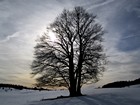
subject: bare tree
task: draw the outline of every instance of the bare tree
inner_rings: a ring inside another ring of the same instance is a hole
[[[31,67],[33,71],[32,73],[36,75],[36,74],[40,74],[38,78],[37,77],[37,81],[39,85],[54,86],[64,86],[68,88],[70,93],[70,96],[77,96],[82,95],[81,93],[81,89],[82,85],[88,82],[89,83],[96,82],[99,78],[99,76],[104,70],[105,57],[103,51],[101,43],[102,41],[102,37],[104,33],[102,27],[97,23],[95,21],[96,16],[94,16],[81,7],[76,7],[71,11],[67,10],[63,10],[62,14],[59,15],[52,24],[50,24],[48,29],[46,30],[51,30],[56,36],[56,40],[52,42],[49,37],[48,33],[46,33],[40,37],[36,46],[35,47],[35,58],[33,62]]]

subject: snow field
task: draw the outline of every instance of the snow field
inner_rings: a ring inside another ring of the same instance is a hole
[[[119,88],[111,88],[99,89],[95,89],[92,87],[83,88],[82,91],[83,94],[86,94],[86,96],[76,97],[60,99],[51,100],[47,100],[41,101],[42,99],[55,98],[58,96],[62,96],[60,95],[66,96],[69,94],[67,90],[59,91],[46,91],[28,90],[14,90],[5,92],[4,90],[0,89],[0,105],[140,105],[140,90],[139,86],[131,86],[133,87]]]

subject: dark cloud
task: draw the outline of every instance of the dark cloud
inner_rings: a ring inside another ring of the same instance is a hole
[[[135,71],[135,69],[130,72],[133,74],[138,74],[136,75],[140,74],[140,69],[136,69]]]
[[[0,2],[3,2],[5,0],[0,0]]]
[[[119,11],[121,11],[117,13],[115,18],[114,19],[114,26],[119,33],[120,31],[121,36],[121,40],[118,43],[117,48],[121,51],[132,51],[140,49],[140,40],[139,42],[140,38],[140,29],[139,31],[140,24],[140,20],[139,16],[138,11],[134,10],[137,8],[139,8],[140,4],[140,1],[134,0],[135,1],[130,1],[130,0],[126,3],[125,7],[120,8]]]

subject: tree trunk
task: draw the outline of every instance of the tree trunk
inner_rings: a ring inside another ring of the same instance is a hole
[[[77,91],[77,96],[81,96],[82,95],[81,90],[81,86],[78,86]]]
[[[80,96],[82,95],[81,91],[81,87],[78,87],[77,91],[76,88],[70,87],[69,90],[70,95],[69,93],[70,98],[71,97]]]
[[[70,92],[69,96],[72,97],[79,96],[83,95],[81,93],[81,88],[80,83],[78,86],[78,81],[76,85],[76,79],[73,79],[73,81],[70,81],[69,94]],[[77,87],[76,88],[76,86],[77,86]]]
[[[82,95],[81,92],[81,72],[79,72],[79,76],[78,80],[77,87],[76,91],[78,96]]]
[[[78,80],[74,79],[72,80],[71,78],[70,85],[69,89],[70,97],[81,96],[82,95],[81,90],[81,75],[78,81],[79,82],[75,82]]]
[[[72,97],[76,96],[76,92],[77,94],[76,89],[75,82],[73,81],[69,81],[71,82],[70,85],[69,89],[70,97]]]
[[[82,59],[81,54],[79,59],[78,66],[78,73],[77,71],[78,75],[77,75],[78,77],[77,80],[78,78],[76,90],[78,96],[79,96],[83,95],[81,93],[81,75],[82,69],[81,71],[82,67]]]

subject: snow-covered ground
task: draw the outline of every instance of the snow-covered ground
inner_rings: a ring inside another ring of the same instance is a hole
[[[58,96],[64,95],[68,95],[68,91],[64,90],[65,91],[44,91],[26,90],[11,90],[13,91],[8,90],[7,93],[5,90],[1,89],[0,90],[0,105],[140,105],[140,86],[131,86],[133,87],[119,88],[115,88],[99,89],[95,89],[92,87],[88,87],[83,89],[83,94],[86,94],[86,96],[77,97],[61,99],[51,100],[40,101],[42,100],[40,99],[55,98]]]

